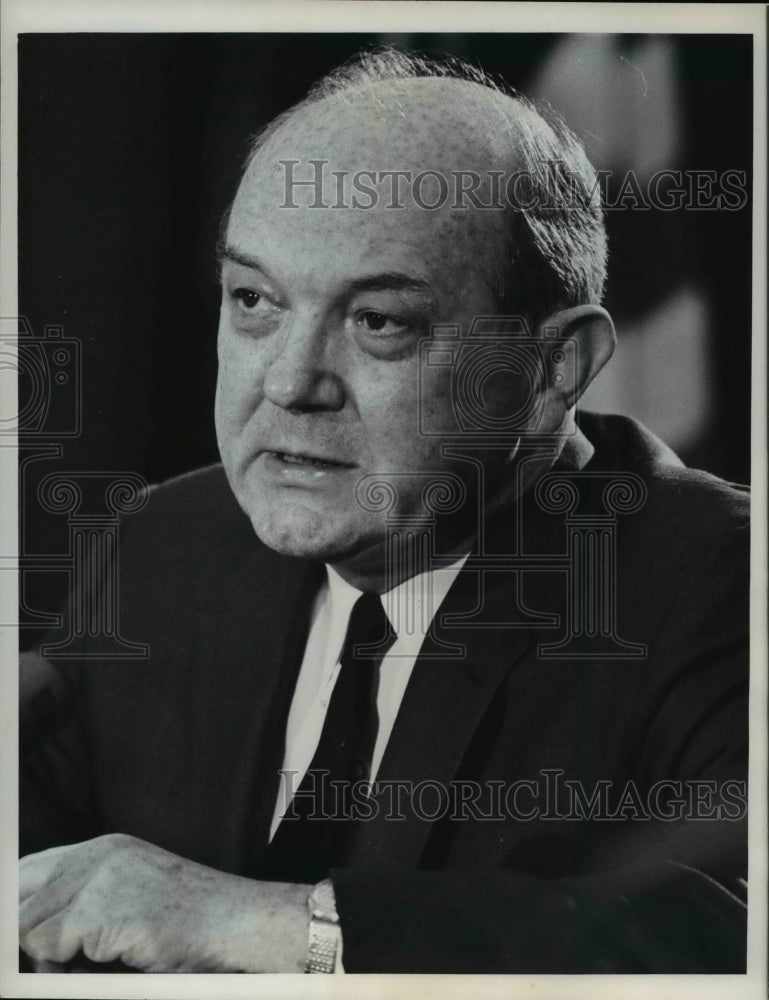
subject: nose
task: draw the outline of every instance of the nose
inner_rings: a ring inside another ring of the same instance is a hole
[[[295,320],[285,331],[277,342],[276,351],[267,364],[263,385],[265,396],[274,404],[286,410],[304,412],[316,410],[340,410],[344,404],[344,390],[342,381],[327,361],[328,356],[326,331],[323,324],[318,320],[308,318]]]

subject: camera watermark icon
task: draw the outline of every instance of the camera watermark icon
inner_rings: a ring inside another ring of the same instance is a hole
[[[543,337],[532,337],[523,316],[478,316],[464,336],[459,325],[433,325],[429,337],[420,342],[419,393],[419,432],[425,436],[463,442],[498,444],[502,440],[518,444],[523,440],[540,445],[563,438],[563,429],[556,433],[546,431],[543,424],[548,388],[573,384],[578,362],[578,345],[572,340],[567,344],[555,344],[558,328],[545,328]],[[448,371],[451,379],[451,416],[436,410],[433,398],[435,378]]]
[[[35,335],[26,317],[1,317],[0,322],[0,371],[4,378],[16,377],[18,386],[18,405],[15,412],[0,414],[0,436],[18,436],[20,441],[46,439],[77,438],[82,431],[82,348],[79,339],[65,336],[60,325],[46,325],[41,336]]]

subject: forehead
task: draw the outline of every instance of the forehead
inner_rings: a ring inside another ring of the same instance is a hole
[[[240,185],[231,213],[228,240],[243,250],[262,248],[294,258],[320,257],[325,264],[375,260],[410,264],[428,271],[463,268],[486,274],[499,267],[504,248],[504,220],[502,210],[481,210],[456,195],[462,175],[479,177],[478,196],[485,204],[490,200],[488,172],[500,167],[505,124],[494,108],[481,101],[482,115],[472,101],[447,112],[445,91],[428,88],[426,94],[364,95],[352,102],[334,96],[307,107],[272,135],[252,161]],[[422,174],[416,199],[415,181]]]

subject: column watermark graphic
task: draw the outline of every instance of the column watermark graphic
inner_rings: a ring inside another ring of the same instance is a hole
[[[49,474],[40,485],[38,494],[42,507],[52,513],[66,515],[69,529],[69,547],[64,559],[70,581],[68,610],[65,622],[66,636],[58,642],[43,644],[41,654],[50,659],[76,655],[84,659],[148,658],[148,644],[128,641],[120,633],[119,570],[119,527],[121,515],[140,511],[148,502],[147,483],[137,474],[83,473],[74,474]],[[98,489],[99,506],[89,508],[85,501],[85,485]],[[83,639],[88,639],[88,646],[83,646]]]
[[[557,642],[540,644],[538,652],[542,658],[597,659],[630,659],[645,658],[647,651],[645,644],[626,642],[618,634],[616,590],[617,580],[617,529],[619,517],[640,511],[646,498],[646,487],[641,477],[633,473],[549,473],[536,483],[535,496],[544,511],[565,514],[568,537],[565,562],[568,596],[565,637]],[[593,493],[600,491],[600,508],[583,514],[579,511],[580,496],[587,488]]]
[[[7,317],[0,319],[0,367],[5,378],[17,378],[18,402],[16,413],[4,415],[0,421],[0,447],[18,447],[19,462],[19,555],[0,554],[0,570],[19,574],[19,619],[1,623],[8,628],[44,628],[58,640],[45,643],[40,650],[49,660],[82,653],[79,643],[87,637],[89,644],[86,656],[104,658],[148,658],[149,646],[123,637],[120,627],[119,533],[121,515],[138,511],[146,504],[148,484],[138,473],[121,471],[73,471],[48,473],[33,487],[42,464],[62,462],[67,442],[79,438],[83,432],[83,345],[78,338],[65,335],[62,325],[46,325],[38,335],[25,317]],[[67,542],[61,551],[34,551],[27,520],[33,496],[38,510],[66,519]],[[26,579],[50,574],[65,575],[70,599],[61,612],[41,611],[28,601]]]

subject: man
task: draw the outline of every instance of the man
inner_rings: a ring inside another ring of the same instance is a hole
[[[49,685],[60,710],[24,757],[20,946],[46,968],[84,959],[147,971],[550,972],[737,972],[744,968],[744,809],[746,753],[746,507],[744,493],[704,473],[691,472],[642,427],[621,418],[574,418],[577,400],[611,356],[615,332],[601,301],[607,248],[590,165],[569,131],[478,76],[392,53],[367,58],[331,77],[257,138],[223,231],[216,423],[222,464],[159,487],[124,529],[119,583],[121,627],[150,645],[147,661],[100,660],[84,637],[78,656],[56,662]],[[84,586],[71,607],[86,608],[94,587]]]

